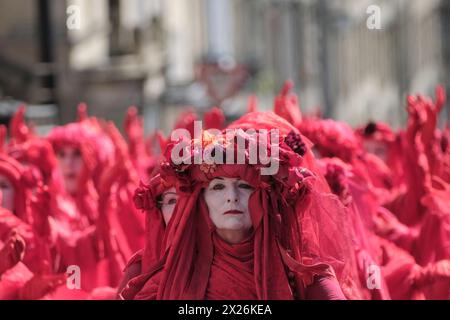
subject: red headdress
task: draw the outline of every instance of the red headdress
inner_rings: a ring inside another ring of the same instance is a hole
[[[93,118],[90,118],[81,122],[68,124],[68,125],[56,127],[50,132],[47,138],[50,142],[56,152],[63,147],[69,146],[78,148],[82,153],[85,164],[91,163],[100,165],[109,162],[114,152],[113,144],[107,136],[102,130],[99,123]]]
[[[281,136],[286,137],[286,141],[296,153],[300,154],[303,158],[303,166],[314,172],[319,172],[314,156],[311,150],[314,144],[301,132],[288,121],[272,112],[268,112],[254,112],[245,114],[241,118],[230,124],[227,128],[230,129],[240,129],[245,131],[250,130],[259,130],[264,129],[266,130],[277,129],[280,135]],[[323,176],[319,175],[317,178],[321,181],[320,188],[323,191],[330,191]]]
[[[104,132],[101,126],[95,118],[89,118],[80,122],[54,128],[47,137],[56,153],[62,148],[67,146],[71,146],[80,150],[82,155],[84,166],[79,178],[79,182],[81,193],[77,194],[77,204],[81,211],[88,216],[91,221],[95,220],[96,213],[95,202],[91,199],[95,199],[97,191],[100,189],[100,181],[103,171],[112,161],[114,154],[114,147],[110,139]],[[57,192],[61,192],[61,186],[56,185]],[[62,181],[55,181],[56,184]]]
[[[210,111],[205,112],[204,117],[205,126],[203,127],[206,129],[219,129],[219,130],[223,129],[223,128],[225,124],[225,117],[223,113],[222,109],[218,108],[219,107],[215,107],[209,110]]]
[[[355,131],[357,135],[364,139],[371,139],[382,142],[393,142],[396,138],[395,134],[388,124],[380,122],[369,122],[366,126],[356,129]]]
[[[313,118],[305,118],[302,122],[299,128],[304,135],[312,141],[322,157],[338,157],[349,163],[360,149],[359,142],[356,137],[352,128],[345,123],[327,119],[326,120]]]
[[[192,138],[194,135],[194,123],[197,119],[197,115],[196,114],[193,110],[189,108],[189,109],[181,113],[178,117],[176,122],[174,126],[174,129],[184,129],[188,130]]]

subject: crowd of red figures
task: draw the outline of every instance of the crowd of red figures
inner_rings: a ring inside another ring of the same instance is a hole
[[[123,127],[124,136],[112,122],[89,116],[86,105],[78,106],[78,121],[53,128],[47,136],[39,136],[25,120],[25,107],[18,108],[9,125],[0,128],[0,299],[446,299],[450,299],[450,128],[438,128],[438,116],[445,103],[445,91],[439,86],[434,99],[420,95],[407,97],[406,106],[408,119],[404,128],[395,131],[385,123],[373,122],[355,129],[345,123],[302,114],[296,95],[291,92],[292,84],[288,81],[275,99],[273,111],[259,112],[256,97],[250,97],[246,114],[229,124],[220,108],[212,108],[200,118],[192,111],[184,111],[173,129],[185,129],[193,135],[194,120],[203,120],[203,129],[278,129],[280,133],[280,170],[275,176],[258,175],[260,164],[224,165],[178,165],[169,158],[174,143],[159,131],[144,137],[143,121],[134,107],[128,108]],[[219,236],[210,220],[202,192],[211,180],[220,177],[239,178],[250,184],[253,191],[248,203],[252,222],[252,234],[241,243],[230,245]],[[219,138],[203,134],[204,144],[213,143]],[[74,265],[78,271],[78,281],[68,270]]]

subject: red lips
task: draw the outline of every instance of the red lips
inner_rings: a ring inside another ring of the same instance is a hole
[[[231,210],[227,211],[224,213],[225,215],[230,214],[243,214],[243,212],[239,210]]]
[[[73,173],[68,173],[70,174],[66,174],[65,177],[67,179],[73,179],[77,178],[77,175]]]

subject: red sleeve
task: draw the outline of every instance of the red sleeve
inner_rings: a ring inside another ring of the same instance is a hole
[[[130,280],[140,275],[142,270],[141,265],[141,260],[138,260],[133,263],[128,263],[128,264],[124,271],[123,277],[118,287],[117,293],[120,294],[122,291],[126,286]]]
[[[337,280],[327,277],[316,277],[314,283],[306,288],[306,300],[347,300],[343,293]]]

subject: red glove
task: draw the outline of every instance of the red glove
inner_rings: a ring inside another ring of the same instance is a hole
[[[411,275],[411,279],[416,286],[419,287],[426,286],[434,283],[438,281],[446,281],[450,282],[450,260],[441,260],[437,262],[430,264],[425,267],[416,268],[415,272]]]
[[[33,213],[33,227],[36,233],[42,238],[47,240],[51,240],[51,229],[49,221],[50,212],[51,204],[51,196],[47,186],[40,185],[37,189],[35,195],[32,199],[31,204],[31,210]]]
[[[26,245],[24,240],[13,230],[7,241],[3,247],[0,251],[0,276],[6,271],[10,269],[23,259]]]
[[[56,275],[35,275],[32,279],[28,281],[20,291],[19,295],[20,299],[27,300],[36,300],[41,298],[50,293],[58,287],[66,282],[66,274],[60,274]]]
[[[31,131],[25,122],[25,106],[21,105],[11,120],[10,125],[10,129],[11,139],[16,143],[22,143],[26,141],[32,136],[32,132]]]
[[[298,102],[298,99],[296,95],[290,92],[294,85],[291,81],[287,80],[285,83],[279,95],[275,98],[274,107],[274,112],[278,115],[290,122],[290,123],[296,127],[299,127],[302,121],[302,117],[300,109]]]
[[[379,208],[379,209],[373,217],[375,231],[378,235],[391,241],[405,250],[410,251],[414,241],[415,241],[419,234],[418,230],[409,227],[403,224],[391,213],[387,210],[383,208]]]

